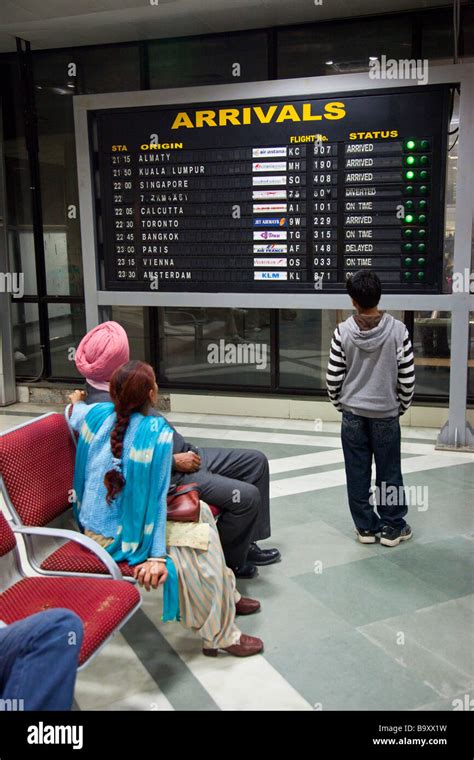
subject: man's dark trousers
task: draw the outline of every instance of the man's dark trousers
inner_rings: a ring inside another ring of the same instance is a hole
[[[244,565],[250,542],[264,539],[270,537],[269,467],[267,457],[260,451],[244,449],[228,449],[204,448],[198,450],[201,460],[201,469],[193,473],[172,473],[172,482],[178,484],[197,483],[202,500],[222,510],[217,523],[226,562],[229,567]]]
[[[404,527],[407,510],[401,467],[401,441],[399,417],[379,418],[369,418],[343,411],[341,436],[344,455],[349,505],[356,528],[377,532],[385,525],[399,529]],[[376,466],[376,489],[375,498],[371,491],[371,471],[373,458]],[[376,504],[379,515],[373,510]]]

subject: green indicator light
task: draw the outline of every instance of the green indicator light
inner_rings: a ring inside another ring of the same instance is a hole
[[[422,210],[427,208],[427,201],[423,199],[418,202],[418,208]]]
[[[416,162],[416,158],[412,155],[408,155],[410,156],[406,157],[405,161],[407,165],[414,165]]]
[[[421,185],[419,188],[419,189],[420,194],[424,194],[423,195],[428,193],[428,186],[424,185]]]
[[[422,170],[420,173],[420,178],[423,180],[427,179],[429,176],[429,172],[426,170]]]
[[[407,214],[404,219],[405,224],[409,224],[413,223],[414,219],[414,216],[411,214]]]
[[[415,173],[413,170],[409,170],[405,172],[405,178],[409,180],[411,180],[415,178]]]
[[[420,280],[423,280],[425,277],[425,273],[423,271],[419,271],[417,274],[417,278]]]
[[[429,163],[429,157],[425,155],[422,155],[419,160],[421,165],[428,165]]]
[[[408,267],[412,265],[413,261],[412,258],[408,257],[404,259],[404,265]]]
[[[405,251],[406,252],[411,252],[413,248],[413,247],[412,243],[404,243],[403,248]]]
[[[417,246],[417,250],[422,253],[424,253],[426,249],[426,244],[424,243],[418,243]]]
[[[405,144],[406,149],[410,150],[414,150],[416,146],[416,144],[414,140],[407,140]]]
[[[411,280],[412,278],[412,272],[408,271],[407,271],[403,273],[403,276],[405,280]]]
[[[425,214],[419,214],[418,217],[418,221],[423,224],[426,222],[427,218]]]
[[[407,194],[409,195],[413,194],[414,190],[414,187],[411,185],[407,185],[404,190],[406,195]]]
[[[422,267],[424,266],[426,262],[425,258],[421,257],[417,259],[417,262],[418,266]]]
[[[429,140],[425,139],[422,139],[420,145],[421,149],[424,150],[428,149],[430,145]]]
[[[419,229],[418,232],[418,236],[421,237],[426,237],[426,230],[424,229]]]
[[[413,209],[414,207],[414,201],[410,200],[407,200],[405,203],[405,208],[409,210]]]
[[[405,238],[411,238],[413,235],[413,230],[410,228],[403,230],[403,234]]]

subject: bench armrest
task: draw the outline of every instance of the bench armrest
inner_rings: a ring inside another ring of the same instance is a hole
[[[74,541],[94,553],[107,569],[111,577],[116,580],[122,580],[123,576],[117,564],[108,552],[95,541],[87,536],[72,530],[67,529],[44,527],[22,526],[11,524],[12,532],[22,534],[35,536],[56,537]]]

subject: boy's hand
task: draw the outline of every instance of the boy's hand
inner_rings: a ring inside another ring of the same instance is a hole
[[[79,402],[85,401],[87,395],[85,391],[76,389],[69,395],[69,399],[70,401],[73,405]]]

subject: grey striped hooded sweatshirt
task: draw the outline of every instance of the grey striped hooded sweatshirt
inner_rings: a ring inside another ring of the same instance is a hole
[[[345,410],[357,415],[368,417],[392,417],[404,412],[409,406],[413,397],[415,377],[412,347],[408,332],[404,324],[385,311],[376,325],[370,329],[361,329],[352,315],[335,329],[331,345],[330,356],[326,378],[327,388],[330,399],[339,411]]]

